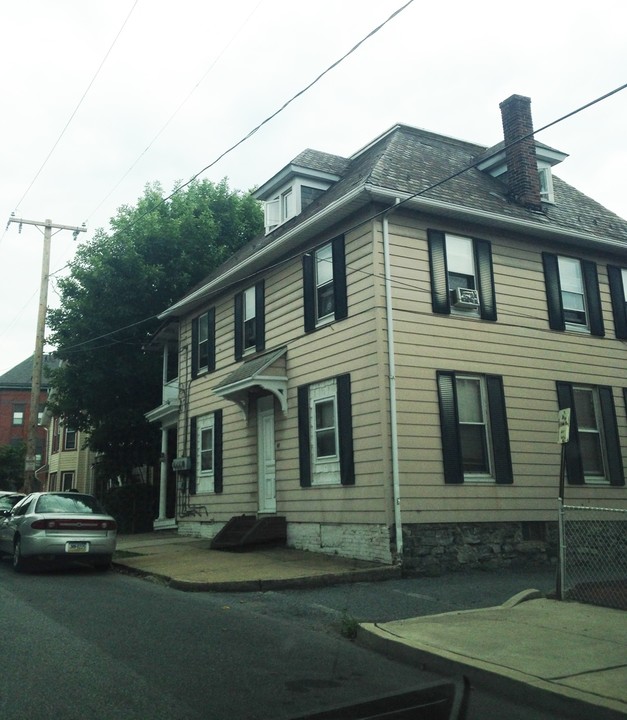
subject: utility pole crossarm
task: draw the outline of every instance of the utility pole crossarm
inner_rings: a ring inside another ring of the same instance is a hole
[[[75,238],[81,232],[85,232],[87,228],[84,224],[80,227],[53,223],[48,218],[44,221],[36,221],[10,216],[9,223],[18,223],[20,227],[25,224],[44,228],[44,242],[39,303],[39,309],[36,338],[35,351],[33,357],[30,411],[26,447],[24,489],[27,493],[37,489],[39,484],[35,474],[36,468],[36,431],[38,423],[39,397],[41,390],[41,381],[43,366],[43,350],[44,346],[50,259],[50,248],[53,229],[72,231]]]

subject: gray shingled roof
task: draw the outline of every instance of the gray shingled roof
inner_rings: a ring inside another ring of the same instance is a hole
[[[33,357],[31,356],[2,375],[0,377],[0,389],[30,389],[32,384]],[[49,384],[47,381],[47,370],[59,368],[60,361],[51,355],[45,355],[42,372],[41,389],[45,390],[49,388]]]
[[[363,150],[348,159],[308,149],[297,156],[291,164],[329,171],[342,177],[299,215],[284,223],[267,235],[258,237],[242,248],[214,273],[189,291],[187,297],[238,265],[265,246],[280,242],[280,238],[317,214],[325,207],[345,196],[356,188],[365,186],[403,195],[421,193],[421,197],[473,212],[488,213],[494,217],[537,225],[538,229],[596,237],[601,241],[612,240],[627,245],[627,221],[602,206],[553,174],[555,204],[545,203],[542,214],[519,205],[510,200],[505,182],[471,166],[493,149],[404,125],[398,125],[382,135]],[[446,179],[465,168],[470,168],[451,180]],[[431,190],[426,189],[439,182],[443,183]]]

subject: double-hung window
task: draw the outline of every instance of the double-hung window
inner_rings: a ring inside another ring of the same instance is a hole
[[[265,320],[264,299],[265,293],[263,280],[235,295],[235,339],[234,343],[235,349],[235,359],[240,360],[244,355],[255,351],[259,352],[265,349]]]
[[[304,332],[310,332],[327,323],[347,317],[348,313],[344,237],[339,236],[331,241],[303,255]]]
[[[569,484],[598,483],[608,483],[612,485],[624,485],[625,483],[612,388],[605,386],[583,385],[557,381],[557,390],[559,409],[571,409],[569,442],[565,445],[566,473]]]
[[[454,484],[472,480],[479,481],[493,481],[504,484],[513,483],[513,478],[503,385],[501,376],[459,373],[448,371],[438,371],[437,377],[445,482]]]
[[[25,404],[13,404],[12,421],[12,425],[16,426],[20,426],[24,425],[25,413]]]
[[[191,494],[218,493],[222,492],[223,483],[222,468],[222,409],[206,415],[192,418],[190,424],[192,468],[189,489]]]
[[[211,309],[192,320],[192,377],[196,377],[205,372],[213,372],[215,369],[215,308]]]
[[[616,337],[620,339],[627,339],[627,268],[614,266],[607,267],[613,313]]]
[[[64,450],[76,450],[77,434],[75,430],[66,425],[64,427]]]
[[[543,252],[542,254],[550,329],[587,332],[593,335],[604,336],[604,328],[596,264],[590,261]]]
[[[446,233],[436,230],[428,230],[428,238],[431,284],[432,308],[434,313],[478,316],[485,320],[495,321],[497,317],[495,289],[493,273],[491,245],[488,241]]]
[[[61,473],[61,491],[65,491],[65,492],[69,491],[73,488],[75,475],[73,471],[65,471]]]
[[[298,387],[298,414],[300,477],[301,486],[305,487],[323,485],[353,485],[355,481],[353,453],[351,397],[350,375],[346,374],[320,382]]]

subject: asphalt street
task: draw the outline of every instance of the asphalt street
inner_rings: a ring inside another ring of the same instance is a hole
[[[481,599],[480,577],[470,583],[451,577],[367,583],[316,590],[257,593],[180,593],[161,584],[113,572],[104,574],[85,569],[15,575],[6,560],[0,564],[0,592],[3,671],[0,675],[0,716],[3,720],[94,717],[99,720],[205,718],[286,719],[369,697],[412,689],[436,679],[433,675],[390,660],[351,642],[341,634],[343,617],[390,619],[422,607],[435,613],[470,602],[477,606],[493,604],[514,584],[517,588],[522,578],[493,576],[494,594]],[[547,720],[563,716],[553,708],[535,707],[532,697],[511,701],[481,689],[472,692],[470,720],[505,717],[515,720]]]

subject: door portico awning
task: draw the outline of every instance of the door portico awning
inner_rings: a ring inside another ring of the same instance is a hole
[[[244,362],[220,384],[213,388],[213,392],[219,396],[236,403],[242,410],[245,416],[248,417],[248,398],[250,393],[256,389],[260,389],[270,392],[278,399],[283,413],[287,413],[287,382],[285,356],[287,352],[287,347],[283,347],[261,353]]]

